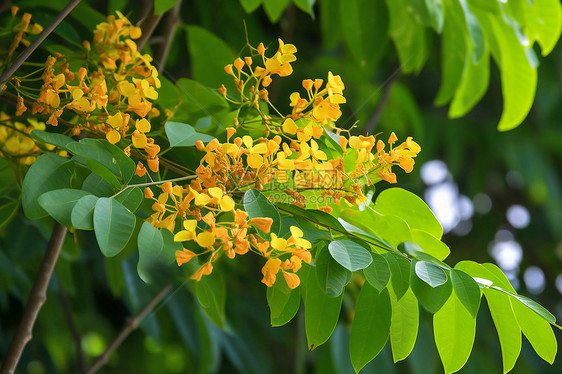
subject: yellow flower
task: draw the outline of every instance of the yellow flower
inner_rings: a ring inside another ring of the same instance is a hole
[[[190,261],[193,257],[198,256],[193,252],[184,248],[182,251],[176,250],[175,255],[176,261],[178,265],[179,266]]]
[[[276,258],[272,260],[270,257],[262,269],[263,278],[261,282],[265,284],[269,287],[272,287],[276,280],[276,274],[280,271],[281,260]]]

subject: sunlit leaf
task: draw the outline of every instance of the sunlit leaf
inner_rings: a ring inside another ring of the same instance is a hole
[[[350,342],[350,351],[351,361],[356,372],[357,373],[368,363],[376,357],[385,345],[389,337],[391,321],[391,305],[388,290],[379,291],[368,283],[364,283],[360,292],[351,329]]]

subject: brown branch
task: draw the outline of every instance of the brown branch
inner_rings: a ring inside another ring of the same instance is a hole
[[[32,330],[39,312],[47,297],[46,291],[62,247],[63,242],[67,232],[67,228],[59,223],[56,222],[36,279],[28,299],[21,322],[12,341],[2,367],[1,374],[13,374],[16,368],[26,344],[32,339]]]
[[[59,24],[78,4],[81,0],[71,0],[68,4],[51,22],[27,48],[22,53],[16,60],[0,77],[0,94],[4,89],[5,84],[17,70],[35,50]]]
[[[137,43],[137,50],[142,51],[148,40],[152,35],[157,26],[162,18],[163,14],[156,15],[151,13],[142,20],[140,25],[142,32],[141,36],[136,43]]]
[[[172,9],[165,13],[165,17],[163,23],[164,24],[161,37],[161,42],[155,50],[153,58],[158,65],[158,72],[161,73],[164,69],[165,63],[177,28],[181,21],[180,16],[179,16],[182,0],[178,0],[174,7]]]
[[[82,348],[81,337],[79,333],[73,318],[72,309],[69,302],[68,298],[61,285],[59,285],[59,297],[65,317],[69,326],[71,334],[76,346],[80,371],[80,373],[85,373],[87,369],[87,363],[86,358],[84,352]]]
[[[132,318],[128,318],[123,328],[105,351],[97,359],[94,363],[85,374],[94,374],[107,363],[112,353],[116,350],[129,334],[130,334],[139,326],[142,321],[171,289],[173,285],[168,284],[145,306],[141,312]]]
[[[400,72],[400,69],[396,69],[390,77],[383,83],[384,87],[384,90],[379,101],[375,110],[369,121],[363,129],[363,133],[367,135],[372,132],[373,132],[379,120],[385,105],[387,101],[393,84],[397,78]]]

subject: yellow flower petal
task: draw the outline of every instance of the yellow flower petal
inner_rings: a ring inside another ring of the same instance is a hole
[[[221,199],[220,204],[220,209],[223,211],[231,211],[234,209],[235,205],[235,203],[233,199],[229,196],[225,196]]]
[[[201,247],[208,247],[214,244],[215,242],[215,237],[212,232],[207,231],[201,232],[203,233],[198,234],[195,240]]]

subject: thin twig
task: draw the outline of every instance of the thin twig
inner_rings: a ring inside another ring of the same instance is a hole
[[[94,374],[109,361],[110,356],[120,345],[127,336],[137,329],[142,321],[154,308],[160,301],[171,289],[173,285],[168,284],[145,306],[141,312],[132,318],[127,319],[124,327],[104,352],[97,359],[85,374]]]
[[[86,373],[87,368],[87,364],[86,357],[82,348],[81,337],[75,324],[73,316],[71,307],[65,292],[62,288],[62,285],[59,285],[59,298],[61,302],[62,308],[66,318],[71,334],[76,346],[80,371],[80,373]]]
[[[136,184],[132,184],[125,187],[110,197],[113,198],[130,188],[139,187],[145,187],[147,186],[163,184],[167,182],[175,182],[185,180],[193,179],[197,178],[197,175],[189,175],[191,176],[187,176],[170,179],[158,181],[144,183]]]
[[[46,300],[47,296],[46,291],[58,258],[67,231],[66,227],[56,222],[36,279],[28,299],[22,319],[10,346],[2,367],[1,374],[13,374],[16,368],[26,344],[32,339],[32,330],[39,312]]]
[[[140,38],[137,41],[137,48],[140,52],[147,43],[162,18],[163,14],[156,15],[151,13],[142,20],[140,25],[142,33]]]
[[[178,25],[180,24],[181,20],[179,16],[182,0],[178,0],[174,7],[166,13],[164,19],[163,24],[164,24],[161,37],[162,41],[159,46],[155,50],[153,58],[158,65],[158,72],[161,73],[164,69],[165,63],[168,56],[171,45]]]
[[[379,120],[390,93],[391,88],[399,75],[400,70],[398,69],[393,72],[393,73],[387,80],[384,84],[384,89],[380,99],[374,112],[369,121],[363,129],[363,133],[367,135],[368,134],[373,132]]]
[[[71,0],[68,4],[51,22],[38,36],[22,53],[16,60],[0,77],[0,94],[3,92],[5,84],[11,77],[35,50],[59,24],[78,4],[81,0]]]

